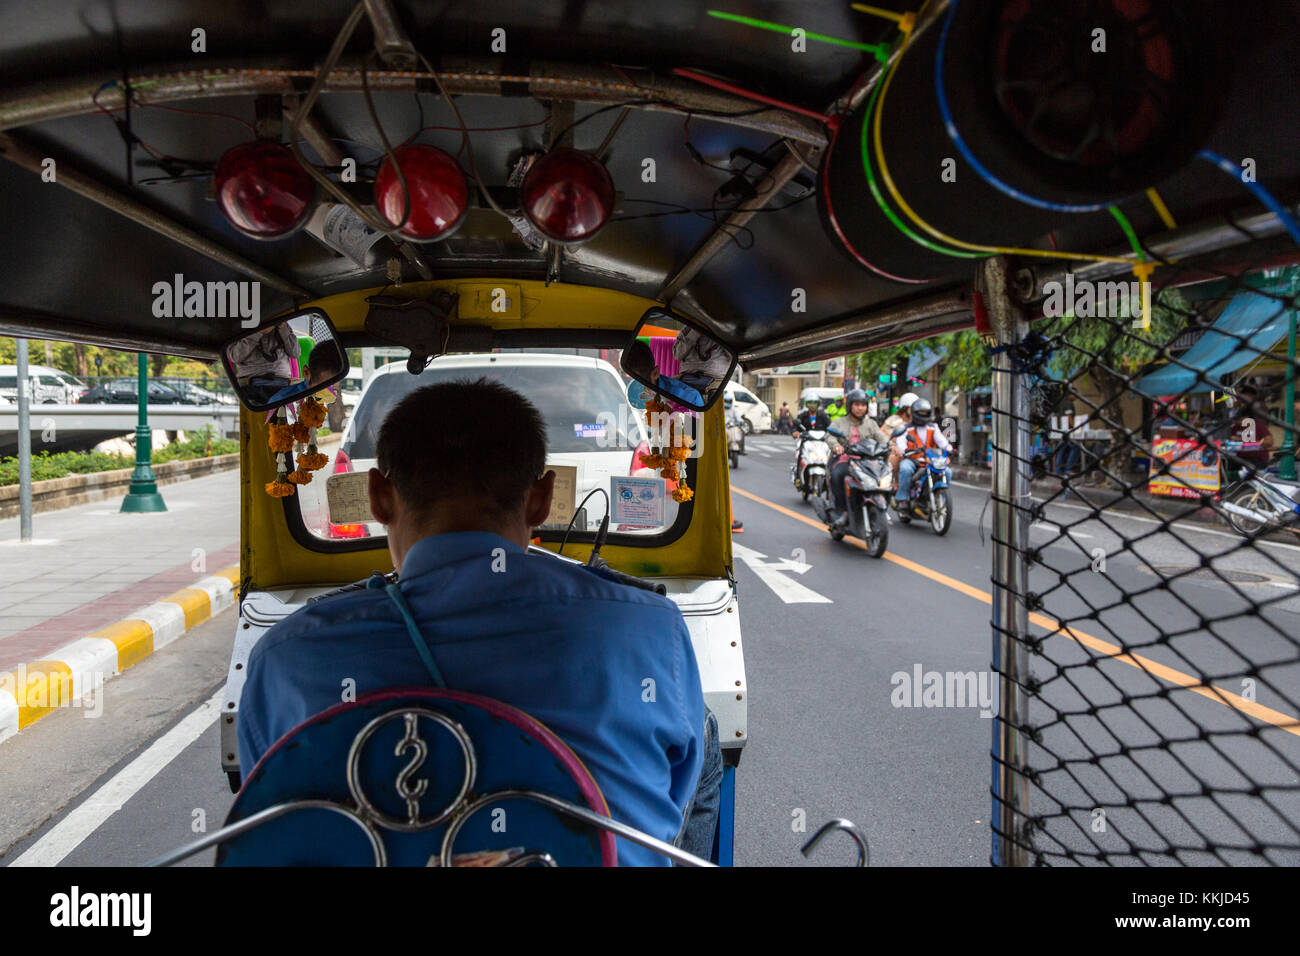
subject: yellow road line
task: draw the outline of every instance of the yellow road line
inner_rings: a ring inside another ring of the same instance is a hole
[[[1291,733],[1300,737],[1300,719],[1269,708],[1140,655],[1127,653],[1119,646],[1084,632],[1076,630],[1042,614],[1030,613],[1029,620],[1032,624],[1069,638],[1100,655],[1130,665],[1147,673]],[[991,606],[991,594],[898,555],[887,552],[881,557],[906,569]],[[732,485],[733,492],[825,533],[826,524]],[[855,538],[844,538],[845,542],[864,550],[865,543]]]

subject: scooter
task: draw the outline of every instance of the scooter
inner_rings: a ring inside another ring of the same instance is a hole
[[[835,522],[830,515],[835,502],[828,482],[824,482],[824,490],[813,502],[814,509],[834,540],[838,541],[849,535],[864,540],[868,557],[879,558],[887,548],[889,525],[889,500],[892,487],[892,473],[887,461],[890,446],[867,440],[849,444],[846,436],[831,428],[829,433],[836,436],[847,448],[849,467],[845,480],[847,513],[841,521]]]
[[[810,495],[822,495],[825,487],[830,455],[830,449],[826,439],[826,430],[809,430],[802,433],[797,448],[795,461],[791,468],[791,476],[793,485],[801,494],[804,501],[808,501]]]
[[[736,470],[739,466],[740,457],[744,452],[744,429],[739,423],[728,423],[727,428],[728,450],[730,461],[731,469]]]
[[[1287,530],[1300,535],[1300,483],[1285,480],[1269,472],[1255,471],[1226,487],[1222,494],[1220,506],[1231,526],[1239,533],[1247,537],[1273,530]],[[1225,441],[1221,447],[1226,451],[1235,451],[1259,446]]]
[[[900,522],[908,525],[917,514],[928,521],[936,534],[942,536],[949,530],[952,518],[951,500],[948,491],[947,471],[949,458],[945,452],[937,449],[926,449],[927,460],[923,466],[918,467],[911,484],[907,503],[898,508]]]

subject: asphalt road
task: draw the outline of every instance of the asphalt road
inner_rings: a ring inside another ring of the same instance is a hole
[[[735,513],[745,527],[734,539],[749,688],[749,741],[738,772],[736,858],[740,865],[847,864],[855,857],[848,837],[828,838],[809,861],[798,848],[821,823],[838,816],[855,822],[870,840],[872,865],[987,865],[989,855],[991,719],[980,712],[991,706],[990,547],[984,489],[954,487],[954,522],[943,539],[923,525],[892,526],[887,557],[872,560],[850,541],[833,542],[788,482],[789,439],[753,435],[733,481]],[[1042,556],[1029,584],[1043,599],[1039,622],[1065,621],[1073,633],[1047,637],[1031,671],[1044,684],[1030,716],[1043,734],[1030,759],[1043,773],[1031,808],[1046,819],[1038,844],[1052,851],[1105,849],[1125,864],[1130,846],[1199,846],[1201,840],[1263,848],[1274,863],[1300,863],[1300,735],[1268,723],[1296,715],[1300,692],[1296,644],[1300,630],[1300,549],[1274,543],[1246,549],[1230,532],[1187,524],[1165,534],[1135,517],[1108,515],[1100,522],[1066,505],[1052,507],[1030,533]],[[236,618],[229,610],[108,685],[103,717],[90,727],[74,710],[51,715],[6,744],[0,780],[0,861],[139,865],[219,824],[233,799],[218,766],[216,715],[204,705],[222,683]],[[934,671],[950,686],[939,707],[902,697]],[[62,764],[58,786],[31,788],[22,769],[52,758]],[[155,700],[142,690],[155,674],[148,668],[170,668],[176,693]],[[1185,853],[1186,863],[1259,862],[1255,855]],[[1175,689],[1179,680],[1205,676],[1223,695]],[[1179,795],[1171,804],[1137,802],[1164,793]],[[1136,657],[1119,657],[1105,647],[1123,643]],[[1105,557],[1105,570],[1093,571],[1098,547]],[[1255,661],[1254,689],[1242,684]],[[1095,831],[1099,808],[1108,829]]]

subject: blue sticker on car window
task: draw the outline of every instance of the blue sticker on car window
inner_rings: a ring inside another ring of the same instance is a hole
[[[575,437],[582,438],[604,438],[606,434],[606,427],[604,423],[584,424],[575,423],[573,426]]]

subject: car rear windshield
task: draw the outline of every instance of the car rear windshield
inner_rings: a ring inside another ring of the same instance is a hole
[[[439,367],[435,364],[418,376],[402,373],[380,375],[372,382],[356,409],[350,442],[343,448],[351,458],[374,459],[378,432],[389,411],[408,394],[421,387],[444,382],[487,378],[502,383],[529,398],[539,409],[546,423],[549,453],[576,453],[635,448],[641,437],[637,427],[622,410],[627,408],[627,400],[615,377],[598,368],[567,365],[542,366],[492,365],[471,368]],[[473,425],[473,409],[465,409],[465,424]]]
[[[302,542],[314,547],[316,540],[381,539],[385,530],[379,522],[340,523],[332,512],[327,489],[335,474],[363,472],[375,463],[379,430],[392,408],[417,389],[427,385],[486,378],[500,383],[526,396],[538,409],[547,428],[547,464],[557,473],[557,491],[551,519],[539,528],[541,535],[592,535],[604,517],[615,478],[636,479],[619,487],[621,520],[611,522],[610,535],[650,543],[676,527],[684,506],[672,497],[678,482],[647,463],[651,441],[643,417],[645,413],[631,406],[623,381],[613,366],[600,362],[545,361],[531,365],[509,360],[510,353],[475,354],[473,363],[436,361],[416,377],[403,367],[374,374],[357,404],[334,410],[345,418],[341,443],[321,443],[328,462],[317,480],[301,486],[293,499],[308,535]],[[431,428],[476,428],[475,409],[468,407],[455,411],[454,420],[428,423]]]

